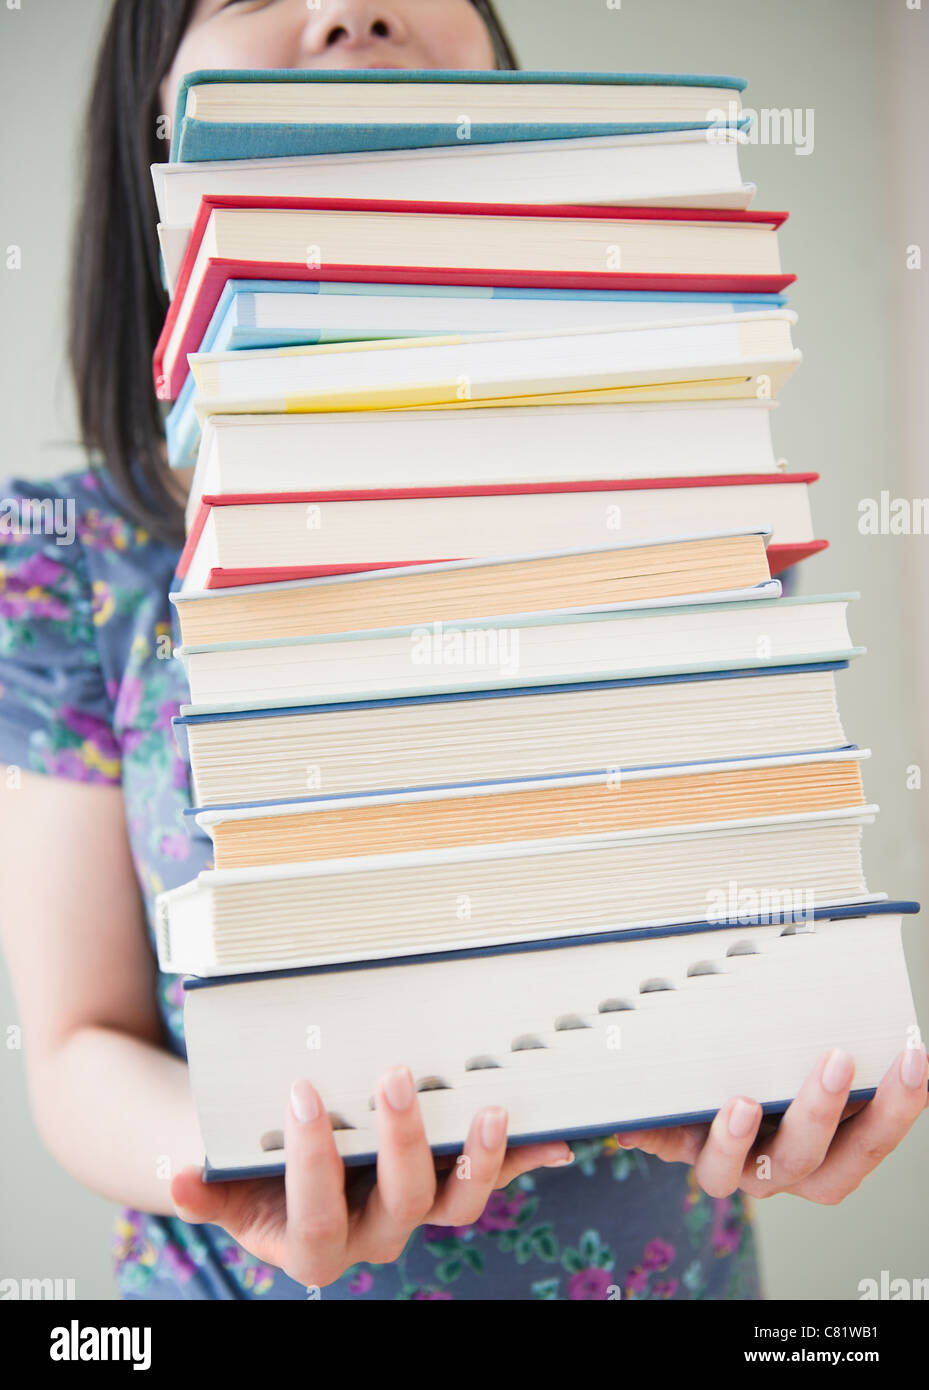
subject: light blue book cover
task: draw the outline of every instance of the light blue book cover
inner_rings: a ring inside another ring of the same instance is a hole
[[[699,304],[701,315],[775,309],[786,306],[786,295],[729,294],[724,297],[683,293],[470,286],[378,284],[355,282],[270,281],[258,280],[228,280],[199,347],[200,352],[221,352],[412,336],[428,333],[452,334],[464,331],[454,317],[454,300],[539,301],[602,303]],[[334,296],[356,300],[369,297],[397,300],[397,327],[387,334],[383,328],[334,327],[322,332],[313,326],[313,301]],[[200,439],[200,423],[195,410],[196,388],[190,372],[166,422],[169,463],[177,469],[195,466]],[[274,324],[273,317],[261,312],[262,297],[284,294],[306,298],[305,328]],[[417,304],[425,300],[449,300],[449,322],[439,327],[430,322],[427,331],[416,320]]]

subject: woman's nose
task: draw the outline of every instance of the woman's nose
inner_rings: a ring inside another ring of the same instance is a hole
[[[317,9],[308,7],[314,45],[319,50],[341,46],[348,48],[362,47],[383,40],[402,40],[400,23],[389,4],[372,3],[372,0],[334,0],[328,4],[323,0]]]
[[[326,34],[326,47],[331,47],[340,42],[351,42],[355,39],[367,37],[380,38],[390,38],[390,30],[388,20],[377,18],[368,22],[366,33],[364,26],[352,22],[349,27],[342,23],[333,25]]]

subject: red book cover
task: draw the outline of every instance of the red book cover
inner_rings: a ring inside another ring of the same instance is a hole
[[[188,371],[187,354],[197,351],[228,279],[253,278],[288,281],[349,281],[375,283],[435,284],[574,289],[608,289],[650,292],[730,293],[777,294],[797,278],[792,275],[737,275],[638,274],[619,271],[585,272],[550,272],[405,266],[363,266],[334,263],[310,269],[305,263],[211,259],[187,320],[176,358],[166,363],[166,349],[179,318],[200,246],[214,208],[245,208],[440,214],[477,217],[488,216],[680,221],[685,222],[757,223],[777,228],[788,218],[786,212],[744,210],[651,208],[617,206],[490,204],[214,195],[203,197],[180,272],[173,299],[152,360],[158,399],[176,400]]]
[[[691,487],[811,484],[820,478],[817,472],[740,475],[711,475],[649,479],[579,481],[538,484],[491,484],[449,487],[204,495],[177,564],[176,579],[183,581],[212,506],[284,503],[312,503],[426,498],[682,488]],[[205,587],[210,589],[268,582],[314,578],[415,564],[440,563],[469,557],[449,556],[420,560],[332,566],[287,566],[264,568],[211,569]],[[828,547],[825,539],[768,545],[767,554],[772,577],[803,559]]]

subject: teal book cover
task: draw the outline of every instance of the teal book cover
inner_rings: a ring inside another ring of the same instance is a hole
[[[460,123],[348,123],[222,122],[202,120],[188,114],[188,94],[193,88],[224,83],[366,82],[452,84],[667,86],[726,90],[736,99],[747,83],[734,76],[639,73],[585,73],[498,71],[317,71],[288,69],[220,70],[200,70],[185,75],[179,88],[170,153],[171,162],[286,157],[320,154],[451,146],[460,143]],[[532,123],[515,120],[507,123],[474,121],[468,128],[471,143],[577,138],[705,128],[711,121],[641,121]]]

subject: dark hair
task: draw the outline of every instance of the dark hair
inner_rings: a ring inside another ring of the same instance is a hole
[[[496,69],[517,70],[519,65],[504,28],[496,13],[492,0],[470,0],[482,17],[491,37],[495,60]]]
[[[169,304],[162,282],[157,232],[157,208],[149,166],[167,158],[160,122],[160,87],[173,62],[196,0],[114,0],[95,67],[83,133],[84,164],[81,196],[74,228],[68,313],[68,351],[76,390],[81,438],[85,448],[98,454],[123,496],[128,512],[157,538],[177,545],[183,538],[183,506],[171,490],[163,452],[165,408],[156,400],[151,361]],[[517,62],[490,0],[470,0],[489,29],[497,68],[517,68]]]

